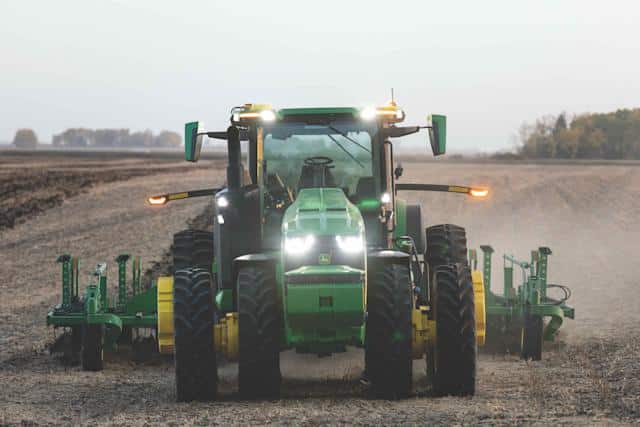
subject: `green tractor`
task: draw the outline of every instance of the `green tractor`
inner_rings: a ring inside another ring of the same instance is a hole
[[[70,356],[79,355],[85,370],[103,369],[103,349],[114,350],[121,344],[133,344],[135,354],[147,355],[150,349],[174,355],[177,399],[183,401],[216,399],[218,360],[238,361],[240,394],[247,398],[271,398],[280,394],[280,353],[287,350],[323,356],[345,351],[349,345],[364,349],[365,377],[376,397],[403,398],[411,394],[413,359],[425,359],[428,378],[436,395],[473,395],[475,391],[477,346],[485,341],[485,291],[482,272],[470,269],[465,230],[451,223],[424,228],[420,206],[408,204],[398,194],[403,191],[441,191],[483,198],[489,190],[453,185],[397,183],[404,170],[394,162],[392,140],[427,129],[433,155],[445,154],[446,116],[430,115],[428,126],[401,126],[405,113],[393,103],[377,108],[300,108],[275,110],[267,105],[246,105],[233,109],[227,131],[205,131],[199,121],[185,124],[185,158],[197,162],[205,136],[227,142],[226,186],[153,196],[147,200],[153,207],[192,197],[213,197],[215,206],[213,231],[185,230],[173,236],[173,275],[160,278],[148,288],[141,284],[140,259],[134,258],[131,289],[126,277],[128,254],[118,257],[118,289],[115,297],[108,294],[105,265],[99,265],[82,297],[78,288],[78,258],[62,255],[62,302],[48,313],[47,324],[69,330]]]
[[[379,108],[304,108],[273,110],[270,106],[249,104],[232,110],[230,127],[222,132],[205,131],[199,122],[186,123],[185,148],[187,161],[198,161],[204,135],[226,141],[229,148],[226,187],[155,196],[148,201],[159,206],[173,200],[213,195],[215,202],[214,233],[189,230],[176,234],[174,244],[174,275],[158,280],[158,337],[160,352],[175,353],[176,393],[179,401],[216,399],[218,357],[239,361],[239,392],[246,398],[272,398],[281,390],[280,353],[286,349],[323,356],[346,351],[347,345],[364,348],[365,374],[375,395],[387,398],[404,398],[412,391],[412,359],[426,357],[427,369],[436,394],[474,395],[476,370],[477,324],[484,325],[484,312],[478,320],[474,299],[483,297],[482,286],[475,292],[467,256],[465,229],[449,224],[423,228],[420,205],[409,205],[397,195],[401,190],[446,191],[483,197],[488,190],[457,186],[396,183],[403,170],[394,164],[391,139],[419,132],[420,126],[400,127],[405,113],[394,104]],[[428,127],[433,155],[445,153],[446,117],[432,114]],[[242,141],[247,141],[246,170],[241,150]]]

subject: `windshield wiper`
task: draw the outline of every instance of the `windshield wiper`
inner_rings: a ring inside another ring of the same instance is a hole
[[[364,168],[364,164],[362,163],[352,154],[343,146],[339,143],[337,139],[335,139],[332,135],[328,134],[326,135],[340,148],[350,157],[362,168]]]
[[[328,128],[333,131],[337,133],[349,141],[353,143],[364,150],[370,154],[371,154],[371,151],[367,148],[348,136],[347,134],[339,130],[331,125],[327,125]]]

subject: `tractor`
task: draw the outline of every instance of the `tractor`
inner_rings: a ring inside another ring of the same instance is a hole
[[[445,154],[446,116],[431,114],[428,126],[398,126],[404,119],[404,111],[393,103],[377,108],[291,108],[275,110],[268,105],[247,104],[233,109],[227,131],[206,131],[199,121],[185,124],[185,158],[193,163],[199,159],[204,137],[227,141],[228,157],[225,187],[152,196],[148,203],[158,206],[190,197],[213,196],[215,207],[213,232],[189,230],[176,234],[173,246],[174,275],[158,279],[158,345],[161,353],[174,353],[177,400],[182,401],[216,399],[218,359],[237,360],[239,393],[246,398],[270,398],[278,396],[281,382],[280,353],[286,349],[323,356],[346,351],[347,346],[364,348],[365,375],[375,395],[386,398],[405,398],[411,393],[413,359],[424,357],[436,395],[473,395],[475,390],[477,342],[484,338],[484,313],[477,313],[475,300],[484,298],[481,273],[472,274],[467,258],[465,229],[448,223],[423,229],[420,205],[409,205],[397,194],[402,191],[442,191],[484,197],[489,190],[455,185],[398,184],[403,169],[394,163],[392,140],[428,129],[433,155]],[[240,147],[246,141],[246,157]]]
[[[425,126],[403,126],[405,112],[393,102],[380,107],[354,108],[297,108],[273,109],[270,105],[248,104],[231,109],[230,125],[224,131],[207,131],[199,121],[185,124],[185,159],[198,162],[205,137],[226,142],[228,157],[225,186],[151,196],[147,201],[153,208],[193,197],[211,197],[214,203],[213,230],[185,230],[174,235],[172,275],[160,277],[150,286],[141,285],[140,258],[133,258],[132,287],[127,284],[128,253],[118,257],[118,295],[108,295],[105,264],[99,264],[83,296],[78,289],[79,259],[66,254],[58,258],[62,266],[62,302],[47,314],[47,325],[69,329],[70,356],[79,356],[84,370],[103,370],[103,349],[113,350],[123,343],[132,343],[138,355],[156,351],[174,356],[177,401],[215,400],[218,386],[217,365],[223,361],[237,361],[239,393],[246,398],[260,399],[278,397],[281,383],[280,354],[286,350],[323,356],[346,351],[349,346],[363,348],[366,381],[375,396],[392,399],[405,398],[411,394],[413,359],[425,359],[427,375],[435,395],[469,396],[475,393],[477,348],[485,339],[485,289],[482,272],[470,269],[465,229],[449,223],[424,228],[420,205],[409,204],[399,196],[404,191],[443,191],[479,199],[487,196],[488,189],[456,185],[399,183],[404,169],[394,161],[392,141],[427,129],[433,155],[445,154],[446,116],[432,114]]]

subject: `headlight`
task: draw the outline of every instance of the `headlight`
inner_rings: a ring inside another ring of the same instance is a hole
[[[368,121],[372,120],[376,118],[376,112],[377,114],[375,107],[365,107],[360,113],[361,118],[364,120]]]
[[[225,208],[229,206],[229,202],[227,198],[224,196],[220,196],[217,200],[217,206],[221,208]]]
[[[271,122],[275,121],[276,117],[276,115],[273,110],[264,110],[260,112],[260,117],[263,121],[267,122]]]
[[[315,241],[314,235],[306,235],[308,236],[286,237],[284,243],[284,249],[287,254],[292,255],[301,255],[309,251],[313,245]]]
[[[364,241],[362,235],[357,235],[341,236],[336,236],[336,241],[340,249],[347,253],[353,254],[362,252],[364,248]]]

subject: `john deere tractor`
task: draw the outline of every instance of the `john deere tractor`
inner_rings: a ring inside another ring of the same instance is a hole
[[[404,398],[412,391],[412,360],[425,358],[428,377],[436,395],[473,395],[475,390],[477,345],[484,343],[484,290],[482,273],[469,268],[465,229],[448,223],[424,228],[420,205],[407,204],[400,196],[401,191],[443,191],[475,197],[486,197],[488,189],[418,183],[399,183],[403,170],[394,160],[392,140],[427,129],[433,155],[445,154],[446,116],[431,114],[427,126],[401,126],[405,113],[393,103],[377,108],[289,108],[276,110],[267,105],[248,104],[232,109],[229,127],[224,131],[206,131],[199,121],[185,124],[185,160],[198,161],[204,137],[227,141],[228,155],[225,187],[158,195],[147,199],[154,207],[191,197],[212,196],[215,206],[213,231],[186,230],[175,234],[173,246],[173,276],[160,277],[152,288],[140,288],[139,258],[134,264],[134,292],[128,292],[124,274],[127,258],[118,258],[121,272],[116,303],[108,299],[103,267],[82,299],[77,291],[77,260],[67,255],[63,262],[63,303],[48,314],[49,325],[72,327],[76,349],[82,348],[85,369],[102,369],[102,346],[113,347],[119,334],[148,327],[160,353],[174,353],[177,400],[215,400],[217,389],[217,364],[222,359],[239,362],[239,392],[246,398],[270,398],[278,395],[281,381],[280,355],[285,349],[322,356],[345,351],[349,345],[364,349],[365,374],[375,395],[385,398]]]
[[[389,398],[405,398],[412,389],[412,359],[426,357],[428,370],[437,394],[472,395],[475,388],[477,340],[483,336],[484,314],[476,315],[474,298],[484,298],[480,277],[476,293],[468,262],[465,229],[447,223],[423,229],[420,205],[409,205],[397,195],[402,190],[444,191],[480,196],[486,195],[486,190],[459,186],[396,183],[403,171],[394,164],[392,139],[419,132],[421,126],[399,127],[405,113],[393,103],[380,108],[303,108],[274,110],[268,105],[247,105],[231,110],[231,124],[225,132],[206,131],[199,122],[187,123],[185,139],[186,160],[194,162],[199,158],[203,136],[226,141],[229,150],[225,187],[151,197],[149,202],[160,206],[172,200],[209,194],[215,198],[214,232],[189,230],[176,234],[174,244],[174,276],[158,279],[158,335],[160,352],[175,352],[177,399],[182,401],[216,399],[218,358],[239,361],[239,393],[248,398],[277,397],[280,387],[280,352],[288,349],[322,356],[345,351],[348,345],[364,348],[365,372],[376,395]],[[432,114],[428,127],[433,155],[445,153],[446,117]],[[241,151],[241,142],[247,142],[245,163]]]

